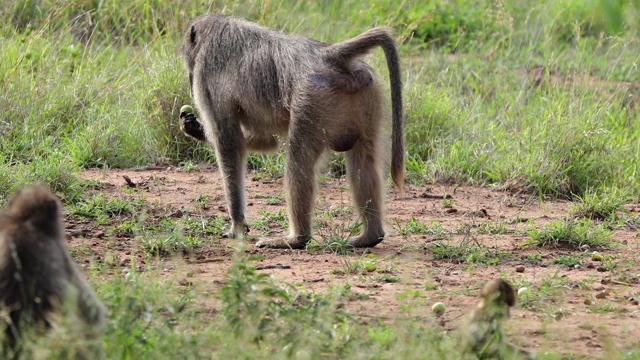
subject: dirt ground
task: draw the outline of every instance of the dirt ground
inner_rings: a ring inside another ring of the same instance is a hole
[[[584,249],[584,259],[580,265],[573,268],[553,262],[561,255],[580,254],[578,250],[531,247],[522,246],[532,225],[540,227],[552,220],[565,218],[571,205],[568,201],[544,199],[528,194],[516,194],[489,188],[432,184],[419,186],[407,186],[405,198],[401,199],[396,191],[388,190],[386,204],[386,239],[373,249],[356,251],[349,255],[339,255],[321,251],[257,249],[249,243],[248,252],[262,256],[255,266],[284,265],[279,268],[269,268],[259,271],[270,273],[281,282],[300,285],[309,290],[324,292],[327,288],[348,283],[357,294],[367,294],[369,298],[350,302],[349,311],[365,318],[375,314],[385,319],[406,315],[432,320],[431,305],[439,300],[447,304],[447,311],[439,322],[445,331],[454,331],[476,303],[480,287],[490,278],[505,277],[517,287],[528,284],[534,299],[514,310],[507,326],[507,335],[516,343],[534,352],[548,350],[604,358],[610,350],[625,350],[638,346],[640,308],[634,300],[640,299],[638,262],[640,236],[637,227],[627,226],[614,230],[613,240],[618,244],[610,249],[596,249],[609,260],[606,264],[589,260],[592,249]],[[208,244],[191,255],[165,257],[161,261],[146,259],[137,238],[112,230],[121,218],[113,217],[110,224],[98,224],[93,220],[77,216],[66,216],[71,251],[84,265],[111,255],[115,275],[128,266],[133,257],[138,264],[162,268],[163,276],[178,279],[204,293],[211,293],[220,287],[232,258],[231,240],[222,239],[220,234],[211,235]],[[122,198],[141,199],[163,209],[164,216],[175,217],[187,213],[208,217],[226,216],[224,197],[220,177],[215,167],[188,171],[181,168],[159,168],[143,170],[83,171],[81,177],[97,181],[94,191]],[[320,182],[318,202],[316,206],[316,234],[330,234],[354,223],[346,181],[342,178],[323,177]],[[274,215],[285,208],[282,181],[259,180],[254,174],[249,174],[247,181],[248,221],[264,218],[264,210]],[[457,259],[436,259],[430,248],[439,241],[486,245],[485,250],[497,254],[494,266]],[[364,258],[362,253],[373,253],[377,262],[376,270],[370,273],[344,274],[344,269]],[[431,230],[415,234],[401,235],[410,222],[429,225]],[[273,221],[269,236],[285,236],[287,230]],[[639,204],[629,204],[624,208],[637,218]],[[206,206],[196,206],[203,195],[209,196]],[[436,197],[445,193],[451,195],[451,202]],[[384,275],[400,278],[398,282],[389,281]],[[433,229],[447,230],[453,234],[447,235]],[[260,231],[253,229],[251,235],[260,236]],[[327,221],[327,213],[338,214]],[[132,183],[128,185],[123,176],[128,176]]]

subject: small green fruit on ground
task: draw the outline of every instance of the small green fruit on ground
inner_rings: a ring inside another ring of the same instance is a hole
[[[185,113],[189,114],[194,113],[193,107],[189,105],[185,105],[180,108],[180,113]]]
[[[530,294],[530,290],[526,287],[523,287],[518,289],[518,295],[519,297],[526,296]]]
[[[446,307],[444,303],[440,302],[436,302],[432,307],[432,313],[433,311],[436,315],[440,315],[442,314],[446,311]]]
[[[592,262],[593,261],[597,261],[600,262],[604,260],[603,256],[597,252],[594,251],[591,257]]]
[[[375,260],[368,260],[370,261],[365,261],[363,265],[364,265],[365,270],[368,272],[372,272],[376,270],[377,268],[377,266]]]

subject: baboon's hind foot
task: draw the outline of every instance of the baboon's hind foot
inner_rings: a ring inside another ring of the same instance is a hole
[[[384,232],[380,235],[373,236],[369,235],[362,235],[348,239],[347,244],[355,248],[367,248],[375,246],[384,240]]]
[[[265,239],[259,240],[256,244],[257,247],[263,248],[286,249],[304,249],[308,243],[312,238],[310,235],[301,235],[294,238],[274,239]]]

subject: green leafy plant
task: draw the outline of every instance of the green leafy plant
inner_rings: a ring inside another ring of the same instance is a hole
[[[554,265],[555,264],[560,264],[572,268],[577,265],[581,265],[582,263],[583,256],[579,255],[561,255],[553,260]]]
[[[611,230],[602,224],[598,225],[594,224],[590,219],[562,220],[555,219],[548,224],[541,228],[534,226],[528,231],[528,235],[531,237],[531,241],[525,241],[525,245],[532,244],[538,246],[546,247],[550,246],[557,247],[566,247],[575,249],[579,249],[582,245],[587,245],[593,248],[598,247],[608,247],[612,245],[611,239],[612,235]]]
[[[616,188],[597,191],[591,190],[586,192],[581,196],[577,196],[578,203],[571,205],[570,214],[578,219],[582,217],[596,220],[615,220],[617,213],[620,209],[621,206],[629,201],[629,196],[624,192]]]

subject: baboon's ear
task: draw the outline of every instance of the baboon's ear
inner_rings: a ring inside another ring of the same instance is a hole
[[[53,199],[46,201],[45,208],[47,213],[51,219],[57,219],[59,210],[57,201]]]
[[[190,36],[191,43],[195,43],[196,33],[196,29],[195,25],[191,27],[191,31]]]

